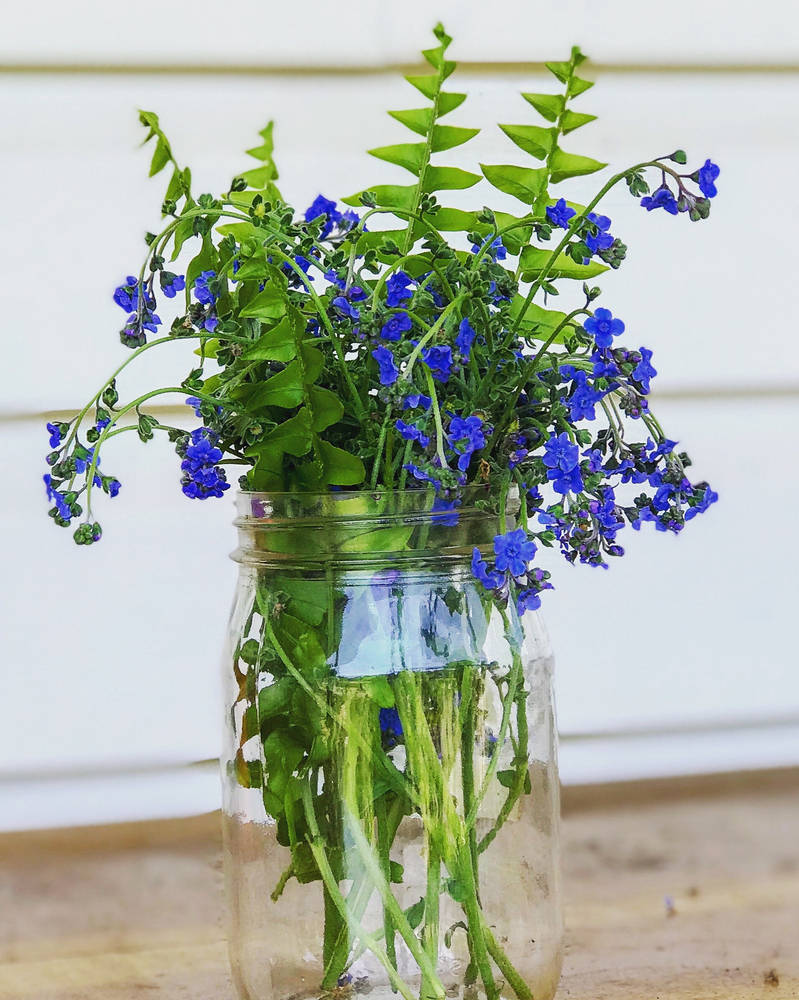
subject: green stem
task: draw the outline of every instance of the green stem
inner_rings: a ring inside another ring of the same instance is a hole
[[[390,883],[391,879],[390,850],[392,839],[388,823],[385,796],[381,796],[375,805],[379,856],[384,878]],[[383,904],[383,926],[387,957],[396,970],[397,962],[395,940],[396,928],[392,914],[387,907]]]
[[[427,873],[423,936],[423,945],[430,960],[435,966],[438,962],[439,928],[440,917],[439,908],[441,889],[441,857],[433,838],[428,832],[427,837]],[[436,995],[432,984],[425,978],[422,983],[420,994],[420,1000],[426,1000]]]
[[[526,983],[497,942],[489,926],[484,923],[483,928],[484,938],[488,952],[513,990],[519,1000],[534,1000],[534,995]]]
[[[358,819],[347,808],[344,815],[345,824],[365,870],[376,887],[396,927],[430,987],[429,997],[442,1000],[445,994],[444,988],[428,955],[421,947],[404,913],[393,894],[389,884],[384,877],[379,863],[371,846],[368,842]]]
[[[311,835],[308,843],[328,892],[342,919],[353,927],[358,937],[375,956],[384,968],[392,985],[402,996],[405,1000],[416,1000],[415,996],[390,962],[379,940],[368,932],[349,910],[336,881],[327,858],[314,811],[310,786],[307,781],[302,781],[302,798],[306,819]]]
[[[431,401],[436,437],[436,450],[442,469],[447,469],[448,466],[444,451],[444,434],[437,394],[434,381],[430,370],[427,367],[424,372]]]

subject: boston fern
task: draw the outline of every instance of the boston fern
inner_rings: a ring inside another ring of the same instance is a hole
[[[576,47],[568,61],[547,64],[561,91],[521,95],[544,124],[506,124],[499,127],[536,165],[480,164],[483,178],[522,204],[518,215],[492,210],[467,211],[442,205],[445,192],[477,186],[482,175],[440,163],[446,151],[468,142],[478,130],[441,123],[467,96],[444,88],[456,65],[445,57],[451,39],[437,26],[437,46],[422,53],[434,72],[406,78],[427,99],[423,107],[389,113],[420,139],[370,150],[373,156],[408,169],[415,179],[409,185],[381,184],[343,200],[354,209],[342,210],[320,195],[300,218],[279,194],[270,122],[249,154],[259,165],[236,176],[223,196],[193,195],[190,170],[179,165],[155,113],[139,114],[154,147],[150,175],[172,170],[162,210],[169,223],[158,233],[148,233],[146,262],[113,295],[128,316],[119,339],[134,351],[73,420],[48,424],[51,448],[45,480],[53,521],[64,527],[81,518],[74,539],[88,545],[102,535],[93,513],[93,490],[116,496],[121,484],[101,467],[101,451],[110,438],[135,429],[144,442],[161,432],[168,434],[181,458],[183,492],[194,499],[221,495],[229,488],[225,466],[240,466],[242,488],[259,491],[432,488],[438,507],[455,509],[465,484],[486,484],[499,504],[514,484],[521,493],[524,536],[559,545],[567,558],[598,565],[623,551],[615,538],[624,525],[652,521],[658,529],[676,531],[717,497],[704,482],[693,486],[686,477],[687,455],[677,453],[648,409],[652,352],[615,346],[624,324],[593,304],[601,291],[585,283],[624,260],[625,246],[595,209],[608,190],[623,181],[646,209],[707,218],[719,168],[709,160],[693,173],[677,172],[687,159],[682,151],[636,165],[610,177],[587,206],[552,194],[565,180],[601,170],[606,164],[562,149],[561,140],[595,118],[571,106],[592,84],[577,74],[584,57]],[[155,388],[123,405],[115,381],[134,357],[177,338],[196,343],[197,361],[181,385]],[[189,434],[146,412],[147,404],[174,394],[187,396],[204,424]],[[547,305],[562,280],[584,282],[581,303],[565,314]],[[185,304],[164,337],[156,300],[158,296]],[[183,277],[167,269],[191,245],[196,248]],[[623,503],[616,488],[631,483],[643,489]],[[627,416],[646,429],[630,442]],[[644,174],[652,168],[661,179],[652,193]],[[602,429],[588,429],[597,415]]]

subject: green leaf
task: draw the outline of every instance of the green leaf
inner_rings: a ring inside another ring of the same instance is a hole
[[[607,166],[607,163],[601,162],[592,158],[564,152],[560,149],[556,149],[551,159],[551,177],[552,183],[557,183],[568,178],[590,174],[600,170]]]
[[[297,351],[294,332],[291,321],[285,317],[281,322],[263,335],[241,354],[241,359],[245,361],[261,360],[266,361],[275,361],[287,363],[296,357]]]
[[[262,145],[246,150],[248,155],[265,163],[270,165],[273,170],[271,177],[277,178],[277,171],[274,167],[273,162],[274,143],[273,134],[274,122],[270,120],[264,128],[258,133],[263,140]]]
[[[390,882],[399,884],[403,882],[404,869],[402,865],[394,860],[389,860],[389,866]]]
[[[459,127],[443,125],[435,125],[432,131],[431,152],[435,153],[459,146],[473,138],[481,130],[476,128]]]
[[[263,290],[256,295],[240,312],[241,317],[250,317],[262,320],[276,320],[285,315],[287,306],[286,293],[277,282],[270,281]]]
[[[587,279],[603,273],[608,270],[608,266],[592,261],[585,265],[576,262],[567,254],[561,253],[548,272],[548,276],[553,279],[562,278]],[[523,280],[528,281],[534,280],[543,269],[552,252],[536,247],[528,246],[523,249],[521,255],[521,267]]]
[[[439,232],[469,232],[478,227],[477,216],[476,212],[452,208],[440,208],[434,217],[435,227]]]
[[[567,82],[572,72],[572,66],[571,62],[564,62],[549,62],[545,63],[546,67],[560,82],[565,83]]]
[[[270,272],[271,267],[262,253],[245,259],[240,262],[240,266],[235,274],[236,280],[241,281],[251,279],[256,279],[261,280],[265,279]]]
[[[561,128],[564,134],[566,134],[595,120],[598,116],[594,115],[575,112],[571,110],[567,110],[563,116],[561,122]]]
[[[315,626],[319,625],[323,619],[328,609],[327,587],[324,581],[305,580],[284,576],[280,580],[280,587],[289,597],[289,607],[290,613],[310,625]]]
[[[249,448],[247,454],[255,459],[255,465],[250,474],[253,489],[261,491],[279,491],[284,488],[283,471],[284,462],[282,450],[276,446],[271,447],[259,446],[256,452]]]
[[[540,193],[546,181],[546,171],[542,168],[528,168],[511,165],[490,165],[480,164],[483,173],[488,181],[499,190],[518,198],[527,205],[532,205]]]
[[[149,176],[152,177],[161,171],[171,160],[171,154],[169,146],[165,139],[159,136],[153,155],[149,172]]]
[[[436,74],[426,74],[424,75],[406,75],[405,79],[431,101],[435,99],[435,95],[438,87],[438,78]]]
[[[374,193],[378,205],[383,208],[398,208],[409,212],[414,204],[415,185],[378,185],[369,189]],[[361,192],[342,199],[344,203],[353,206],[359,206]]]
[[[370,698],[381,708],[392,708],[395,704],[395,699],[392,687],[385,676],[368,677],[364,682],[364,687]]]
[[[424,108],[405,110],[389,111],[388,114],[396,120],[400,122],[410,129],[418,134],[426,136],[429,129],[433,122],[433,107]],[[434,76],[428,79],[435,80]]]
[[[428,166],[424,180],[424,191],[430,193],[442,190],[449,190],[470,188],[481,180],[480,175],[454,167],[446,167]]]
[[[509,125],[500,124],[499,126],[512,141],[522,149],[537,158],[543,160],[549,155],[556,137],[556,130],[537,126]]]
[[[319,433],[340,420],[344,412],[344,406],[334,392],[328,389],[312,385],[309,390],[309,400],[312,413],[312,430]]]
[[[266,165],[261,167],[257,167],[240,173],[237,176],[245,181],[249,189],[261,189],[268,192],[269,197],[264,196],[266,200],[271,200],[277,196],[277,188],[269,182],[278,175],[274,166]]]
[[[522,93],[522,97],[530,103],[540,115],[550,122],[555,122],[563,110],[565,101],[563,95],[557,95],[533,93]]]
[[[569,96],[574,97],[578,96],[582,93],[594,86],[594,82],[585,80],[575,76],[572,79],[569,89]]]
[[[302,368],[298,360],[293,360],[287,367],[264,382],[243,384],[237,387],[231,393],[232,398],[242,403],[249,412],[256,413],[268,406],[278,406],[284,408],[290,408],[300,405],[304,397]]]
[[[399,551],[406,545],[413,531],[414,525],[400,525],[394,527],[359,530],[350,534],[342,540],[338,547],[341,552],[374,552]]]
[[[523,321],[521,325],[526,336],[544,340],[549,339],[553,332],[566,318],[566,313],[560,311],[547,309],[535,303],[531,303],[526,309]],[[525,297],[521,295],[516,295],[511,305],[511,316],[517,318],[525,304]],[[572,322],[564,326],[555,341],[560,342],[575,329],[576,324]]]
[[[271,449],[278,449],[283,453],[287,453],[296,457],[300,457],[310,451],[312,444],[311,418],[307,408],[303,407],[293,416],[284,421],[276,427],[257,445],[248,448],[245,454],[249,457],[257,457],[262,448]]]
[[[433,74],[420,76],[414,75],[406,75],[405,79],[432,102],[435,98],[438,82],[437,76]],[[455,109],[465,101],[467,95],[465,93],[447,92],[442,91],[439,95],[438,103],[439,118]],[[397,113],[388,112],[396,117]]]
[[[426,148],[424,143],[404,143],[389,146],[379,147],[368,150],[369,154],[387,162],[403,167],[418,177],[424,162]]]
[[[325,467],[324,475],[326,484],[331,485],[350,486],[362,483],[366,475],[366,470],[361,459],[325,441],[319,441],[320,454]]]
[[[425,907],[425,899],[421,898],[414,904],[405,911],[406,918],[411,928],[416,929],[421,923],[424,915]]]

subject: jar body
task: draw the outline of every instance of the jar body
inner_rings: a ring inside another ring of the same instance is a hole
[[[546,1000],[554,995],[561,968],[562,936],[558,842],[559,803],[549,645],[536,613],[518,617],[512,601],[496,604],[470,573],[470,551],[490,539],[497,522],[483,512],[443,521],[412,507],[425,501],[360,496],[336,501],[271,500],[244,495],[240,581],[233,609],[225,670],[228,695],[224,768],[225,859],[231,965],[241,1000],[280,1000],[368,993],[373,997],[434,1000],[457,996]]]

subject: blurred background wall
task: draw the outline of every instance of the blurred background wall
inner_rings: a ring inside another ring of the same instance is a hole
[[[603,206],[630,250],[625,266],[603,279],[603,302],[625,319],[630,346],[652,346],[659,373],[652,404],[668,433],[693,454],[695,478],[708,478],[722,501],[678,538],[628,531],[628,555],[606,572],[561,564],[544,609],[557,655],[563,777],[567,783],[799,763],[799,693],[796,612],[799,372],[795,270],[799,144],[799,6],[792,0],[642,6],[634,0],[471,3],[357,0],[296,4],[241,0],[236,5],[140,0],[133,6],[44,0],[9,12],[0,44],[0,172],[4,371],[0,418],[4,462],[0,759],[0,827],[19,828],[190,813],[217,805],[214,758],[220,744],[219,657],[234,580],[230,500],[199,505],[181,496],[177,457],[165,441],[143,445],[123,435],[103,459],[124,489],[100,514],[106,530],[101,546],[81,551],[48,521],[42,483],[46,420],[80,406],[124,356],[116,334],[124,317],[110,299],[114,286],[140,265],[143,230],[157,228],[164,181],[148,179],[136,108],[157,110],[180,162],[191,165],[198,190],[220,190],[246,161],[242,153],[266,121],[274,117],[282,192],[300,211],[320,192],[333,199],[400,176],[362,150],[404,138],[384,109],[414,106],[414,93],[400,75],[415,67],[439,16],[455,39],[450,54],[461,63],[457,87],[472,95],[451,121],[484,128],[451,162],[521,162],[495,123],[533,120],[518,91],[551,87],[541,61],[566,58],[575,41],[593,58],[585,74],[598,81],[579,106],[601,117],[572,146],[620,167],[683,146],[695,165],[710,156],[723,167],[711,220],[701,224],[641,210],[620,186]],[[187,371],[183,348],[152,352],[123,383],[128,392],[156,377],[167,385]],[[464,194],[463,205],[505,207],[485,183]]]

